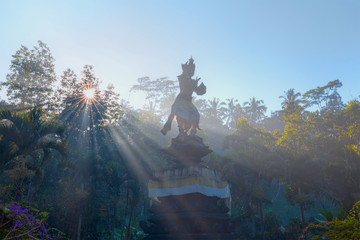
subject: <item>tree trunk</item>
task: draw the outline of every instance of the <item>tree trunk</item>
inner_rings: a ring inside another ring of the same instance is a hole
[[[255,217],[253,213],[251,216],[252,233],[251,236],[254,237],[256,236],[256,228]]]
[[[81,230],[82,218],[82,214],[80,213],[78,221],[77,237],[77,240],[82,240],[80,238],[81,234]]]
[[[303,226],[301,227],[305,228],[306,224],[305,216],[304,211],[304,205],[302,202],[300,205],[301,216],[302,220],[302,224]]]
[[[301,201],[299,204],[301,213],[302,224],[303,226],[301,227],[305,228],[306,224],[305,216],[304,211],[304,202]],[[299,186],[298,191],[298,195],[301,196],[301,189]]]
[[[108,219],[108,225],[110,236],[111,237],[112,228],[111,213],[110,215],[111,211],[110,204],[108,204],[107,207],[108,213],[108,217],[107,215]]]
[[[30,178],[28,185],[27,195],[26,200],[28,202],[30,202],[31,198],[32,184],[32,179]]]
[[[259,205],[260,218],[261,222],[261,229],[262,239],[265,240],[265,236],[264,225],[263,210],[262,203],[260,200]]]
[[[133,217],[136,207],[136,205],[132,207],[131,210],[129,218],[129,220],[127,228],[127,238],[125,239],[130,240],[131,238],[132,230],[131,232],[132,222]]]
[[[114,234],[115,236],[115,229],[116,215],[117,207],[117,203],[114,203],[114,210],[112,222],[111,227],[111,234],[110,239],[113,240],[115,239]]]
[[[17,183],[17,189],[15,197],[15,201],[19,202],[21,199],[21,191],[22,185],[24,178],[20,178]]]
[[[128,208],[129,202],[129,191],[127,188],[127,200],[125,209],[124,213],[124,217],[122,222],[121,235],[121,240],[123,239],[124,229],[126,225],[126,221]]]

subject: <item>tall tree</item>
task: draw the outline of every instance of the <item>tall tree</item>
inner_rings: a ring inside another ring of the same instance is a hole
[[[281,104],[283,110],[281,110],[285,113],[289,114],[297,112],[300,112],[302,109],[301,105],[301,101],[302,100],[298,99],[301,95],[301,93],[297,92],[297,94],[293,88],[290,89],[284,92],[286,94],[278,98],[283,99],[283,101]]]
[[[54,59],[51,54],[49,49],[45,43],[38,41],[38,46],[34,46],[30,51],[27,47],[23,46],[13,55],[13,59],[10,66],[10,72],[6,77],[6,82],[1,83],[0,87],[7,87],[7,95],[11,103],[20,105],[20,107],[31,107],[44,105],[49,109],[53,101],[53,85],[56,80],[56,75],[54,69]]]
[[[57,97],[59,103],[60,115],[61,119],[68,123],[72,130],[71,134],[76,138],[84,134],[90,137],[90,141],[94,143],[96,135],[95,133],[97,126],[105,124],[116,124],[121,119],[123,112],[121,105],[120,106],[119,94],[115,92],[113,84],[109,84],[106,90],[100,90],[99,85],[101,82],[95,75],[93,66],[85,65],[82,70],[80,80],[71,68],[66,70],[61,77],[60,82],[60,86],[57,90]]]
[[[360,101],[354,100],[347,103],[345,110],[339,112],[335,118],[331,116],[325,115],[324,120],[325,126],[329,126],[332,120],[334,128],[325,127],[324,130],[328,132],[324,136],[320,150],[327,153],[325,162],[328,185],[327,186],[328,190],[332,195],[334,200],[339,203],[348,211],[356,201],[360,201],[360,181],[357,175],[360,170],[360,120]]]
[[[107,88],[103,91],[103,101],[106,107],[104,119],[105,123],[113,125],[118,124],[122,117],[124,113],[124,109],[123,104],[127,104],[123,102],[121,105],[120,94],[115,92],[115,88],[113,84],[108,84]]]
[[[305,107],[311,107],[315,105],[318,106],[318,110],[321,111],[327,105],[329,101],[333,101],[331,95],[336,92],[338,88],[342,87],[342,83],[338,80],[333,80],[335,81],[329,81],[326,85],[312,89],[308,91],[303,94],[303,102],[305,103]]]
[[[240,104],[236,103],[239,101],[231,97],[231,99],[226,99],[226,107],[224,108],[223,115],[223,120],[225,120],[225,126],[228,126],[226,127],[231,128],[233,122],[237,122],[238,118],[242,116],[243,110]]]
[[[205,119],[206,117],[209,121],[210,122],[217,125],[222,125],[222,120],[221,118],[223,115],[225,103],[221,101],[220,100],[219,98],[215,97],[214,98],[207,101],[207,104],[203,112]]]
[[[21,190],[23,182],[26,178],[30,178],[34,176],[34,168],[43,168],[51,153],[50,149],[54,149],[64,155],[66,154],[65,148],[66,146],[63,138],[64,128],[62,124],[56,121],[51,121],[45,120],[41,109],[36,108],[26,113],[16,113],[6,110],[0,111],[0,119],[4,124],[0,125],[0,134],[1,138],[0,145],[0,149],[4,150],[1,154],[1,165],[5,164],[12,167],[11,169],[7,170],[7,174],[17,181],[17,190],[15,199],[18,201],[21,197]]]
[[[322,109],[321,114],[324,115],[328,113],[337,113],[345,109],[345,106],[340,95],[337,91],[336,89],[330,94],[329,94],[325,107]]]
[[[225,176],[231,185],[233,194],[232,197],[235,201],[241,202],[246,213],[249,217],[252,224],[253,238],[255,235],[255,219],[256,209],[259,210],[262,239],[265,239],[264,223],[263,208],[263,204],[270,201],[266,199],[265,188],[266,183],[269,178],[275,178],[276,176],[273,171],[274,160],[279,157],[269,149],[275,146],[275,138],[269,133],[263,131],[255,127],[245,118],[240,118],[236,125],[236,129],[229,135],[224,138],[224,148],[228,150],[225,165]]]
[[[175,95],[179,87],[177,81],[170,80],[165,77],[159,78],[155,80],[152,80],[148,77],[143,77],[138,79],[138,84],[132,86],[131,91],[140,91],[145,93],[145,98],[147,102],[146,107],[151,114],[158,114],[162,116],[166,116],[169,112],[170,114],[171,105],[175,99]]]
[[[254,124],[258,124],[260,121],[265,115],[266,109],[267,109],[265,105],[263,103],[265,102],[262,100],[258,100],[254,97],[253,97],[243,104],[244,105],[244,109],[249,118],[249,121],[253,123]]]

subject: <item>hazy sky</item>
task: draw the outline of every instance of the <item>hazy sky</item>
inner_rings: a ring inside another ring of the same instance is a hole
[[[68,67],[79,73],[84,65],[89,64],[95,66],[95,74],[106,85],[111,82],[124,99],[130,100],[131,104],[140,107],[142,104],[136,93],[129,93],[130,86],[136,84],[137,78],[147,76],[153,78],[166,77],[175,80],[177,75],[181,74],[181,64],[193,56],[196,66],[195,76],[201,77],[207,87],[208,92],[204,97],[209,99],[215,96],[223,100],[234,97],[242,103],[253,96],[264,101],[266,106],[271,110],[281,109],[279,96],[291,87],[301,93],[338,78],[344,84],[340,92],[345,102],[360,96],[360,0],[238,0],[234,1],[222,0],[214,1],[186,0],[109,1],[49,0],[45,1],[17,0],[0,0],[0,81],[4,81],[13,55],[23,45],[32,48],[40,40],[47,44],[56,60],[56,71],[59,76]],[[2,92],[0,96],[3,100],[6,94]]]

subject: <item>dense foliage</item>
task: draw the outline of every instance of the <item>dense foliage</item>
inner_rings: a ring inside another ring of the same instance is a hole
[[[343,221],[335,217],[329,221],[323,221],[317,224],[310,224],[310,230],[314,231],[315,235],[312,239],[320,239],[341,240],[360,239],[360,202],[357,202],[349,212],[349,214]]]
[[[147,77],[139,78],[130,91],[144,92],[146,100],[145,108],[133,110],[130,103],[122,100],[111,83],[106,89],[100,89],[100,81],[95,75],[95,68],[86,64],[79,76],[72,70],[67,68],[59,78],[54,73],[55,61],[45,43],[40,42],[32,51],[23,46],[15,54],[5,81],[0,84],[8,91],[8,100],[1,101],[0,122],[0,189],[1,209],[0,236],[6,239],[13,239],[20,234],[41,238],[98,239],[141,239],[144,234],[139,227],[139,221],[146,218],[149,202],[146,196],[146,182],[152,171],[173,164],[160,149],[168,144],[169,139],[162,136],[160,130],[178,90],[177,82],[166,78],[151,79]],[[230,185],[232,196],[231,215],[234,232],[242,239],[298,239],[322,237],[326,239],[353,239],[359,231],[359,203],[355,204],[360,198],[360,103],[357,98],[344,104],[337,90],[343,85],[338,79],[300,94],[293,89],[285,90],[281,109],[266,117],[266,107],[263,100],[249,96],[248,101],[241,104],[235,97],[222,101],[216,97],[209,99],[193,99],[201,114],[200,135],[216,152],[204,159],[204,164],[220,171]],[[30,205],[48,214],[34,216],[28,209]],[[47,225],[64,233],[48,234],[45,229],[45,219]],[[171,131],[169,137],[174,137],[177,131]]]

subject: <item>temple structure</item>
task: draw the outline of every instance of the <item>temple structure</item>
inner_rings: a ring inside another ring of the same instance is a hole
[[[196,131],[199,127],[200,114],[192,102],[192,92],[202,95],[207,92],[204,83],[198,84],[200,78],[192,79],[195,69],[194,61],[191,57],[188,62],[182,65],[183,72],[179,77],[180,91],[172,107],[171,113],[161,132],[165,135],[171,128],[171,123],[175,118],[178,124],[179,135],[171,141],[171,145],[163,151],[172,156],[175,163],[174,167],[155,172],[148,184],[149,197],[153,203],[149,210],[149,219],[139,224],[147,235],[143,240],[193,240],[202,239],[230,240],[235,238],[231,232],[230,219],[230,191],[228,183],[223,180],[220,173],[201,164],[201,159],[213,151],[203,143],[202,138],[196,135]]]

